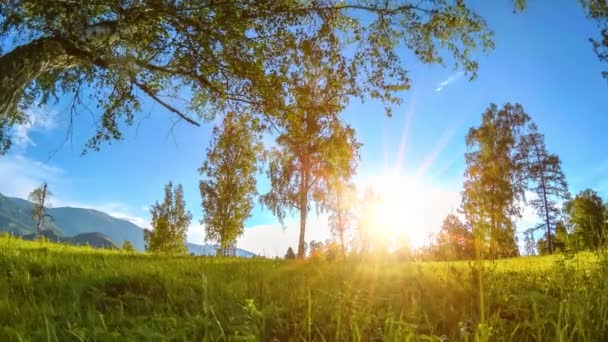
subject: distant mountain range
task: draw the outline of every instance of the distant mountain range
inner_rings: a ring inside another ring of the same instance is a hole
[[[89,243],[91,246],[100,247],[122,246],[125,241],[130,241],[134,248],[140,251],[146,249],[143,237],[143,229],[129,221],[113,217],[103,212],[91,209],[66,207],[47,208],[46,212],[51,216],[53,220],[45,220],[43,226],[46,231],[44,235],[51,240],[79,244]],[[0,232],[7,232],[27,238],[31,238],[35,232],[35,224],[32,219],[31,215],[33,203],[23,199],[0,195]],[[190,252],[196,255],[215,255],[218,248],[217,245],[206,244],[202,245],[188,243],[187,246]],[[237,248],[237,256],[244,257],[253,257],[253,253]]]

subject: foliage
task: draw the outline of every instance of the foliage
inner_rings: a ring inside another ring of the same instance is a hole
[[[521,105],[506,104],[500,109],[492,103],[482,115],[482,122],[479,127],[470,129],[466,138],[468,151],[465,155],[467,166],[465,173],[466,178],[462,195],[462,208],[467,220],[472,226],[474,234],[480,239],[482,251],[489,257],[505,257],[518,255],[513,219],[521,215],[521,208],[527,183],[526,178],[526,150],[523,137],[529,130],[530,118]]]
[[[354,212],[356,191],[353,184],[346,184],[342,181],[339,180],[334,182],[328,196],[328,203],[327,205],[330,212],[328,219],[328,223],[332,234],[339,245],[340,249],[340,253],[343,258],[346,257],[349,237],[355,223],[355,216]]]
[[[546,149],[543,135],[538,132],[536,125],[532,124],[530,127],[530,132],[523,137],[528,161],[526,173],[531,185],[531,189],[538,197],[530,202],[544,222],[545,232],[545,241],[548,245],[542,248],[550,253],[559,246],[554,246],[552,237],[554,236],[552,224],[557,221],[560,214],[559,202],[569,199],[570,196],[564,174],[561,168],[561,162],[559,158],[556,154],[550,154]]]
[[[290,247],[289,247],[284,257],[284,259],[295,259],[296,257],[296,256],[292,248]]]
[[[174,190],[172,182],[169,182],[164,189],[165,195],[162,203],[156,203],[152,206],[150,211],[152,216],[152,230],[144,231],[144,238],[146,242],[146,250],[152,252],[164,254],[183,254],[187,253],[186,240],[187,229],[191,220],[191,213],[185,210],[185,203],[183,199],[183,189],[181,185],[177,185]]]
[[[580,0],[589,18],[597,23],[601,30],[599,39],[595,38],[590,39],[595,53],[601,62],[608,62],[608,3],[604,0]],[[608,79],[608,71],[602,72],[603,77]]]
[[[475,340],[475,335],[490,334],[486,341],[604,341],[606,336],[604,322],[608,321],[608,273],[603,263],[592,254],[579,254],[570,259],[554,256],[510,259],[486,263],[483,294],[485,299],[487,318],[483,323],[479,321],[475,273],[467,262],[397,262],[393,260],[349,260],[329,263],[321,261],[296,263],[289,261],[262,259],[238,259],[125,253],[121,251],[100,250],[4,237],[0,241],[0,340],[88,341],[177,340],[197,341],[238,340],[268,341],[315,340],[338,341],[402,341]]]
[[[606,204],[600,196],[593,190],[587,189],[577,194],[575,198],[566,202],[564,210],[568,214],[570,223],[573,225],[573,235],[580,248],[597,249],[605,245],[607,229],[607,220],[608,209]]]
[[[553,250],[549,250],[549,246],[547,242],[547,233],[544,234],[542,238],[538,240],[537,247],[540,255],[545,255],[553,253],[553,252],[568,253],[576,251],[577,247],[575,243],[568,232],[566,227],[563,221],[557,221],[555,229],[555,233],[551,233],[551,237],[553,248]]]
[[[328,209],[330,193],[335,182],[347,182],[355,172],[359,146],[356,140],[354,129],[342,121],[339,115],[345,104],[345,98],[339,91],[337,76],[323,71],[328,71],[317,68],[316,73],[301,79],[296,79],[292,82],[297,85],[293,94],[294,99],[286,114],[274,121],[273,126],[276,131],[276,145],[267,153],[268,167],[267,173],[272,187],[269,192],[261,196],[261,202],[274,213],[282,224],[288,212],[297,211],[300,217],[300,230],[297,256],[302,259],[305,255],[305,236],[306,222],[311,203],[315,203],[318,211]]]
[[[217,252],[222,255],[228,255],[237,238],[242,235],[245,221],[251,214],[254,198],[257,193],[255,175],[257,171],[257,160],[263,148],[259,143],[259,137],[255,136],[253,132],[256,128],[251,126],[249,116],[245,115],[239,116],[231,112],[224,117],[221,127],[215,127],[213,131],[213,140],[207,151],[207,158],[199,170],[204,177],[199,184],[202,201],[204,216],[201,222],[205,228],[205,239],[219,242],[220,248]]]
[[[52,219],[52,217],[45,212],[45,208],[50,206],[48,199],[53,195],[48,189],[48,185],[49,184],[45,183],[40,186],[32,191],[28,196],[29,200],[33,203],[32,214],[32,220],[37,223],[36,228],[35,236],[37,239],[40,235],[42,228],[43,219],[48,218]]]
[[[134,247],[130,241],[126,240],[127,241],[124,241],[122,246],[122,250],[126,252],[135,252],[135,248]]]
[[[468,226],[462,222],[456,215],[450,214],[444,220],[440,230],[435,237],[435,243],[434,248],[437,260],[469,260],[473,259],[475,255],[474,246],[474,239],[471,227]]]
[[[20,0],[0,2],[0,38],[5,43],[14,40],[14,48],[0,57],[0,153],[5,153],[10,145],[12,126],[29,120],[25,108],[37,102],[45,103],[64,94],[74,95],[71,117],[86,106],[87,95],[96,102],[100,126],[86,147],[97,150],[102,142],[122,138],[122,123],[132,124],[141,107],[142,96],[149,98],[179,118],[198,125],[197,118],[210,119],[214,114],[228,109],[239,112],[261,113],[267,116],[282,117],[286,97],[293,93],[289,82],[295,77],[305,75],[311,65],[325,65],[333,75],[339,75],[337,87],[341,93],[361,98],[367,96],[384,101],[387,109],[400,101],[396,93],[410,88],[410,79],[397,51],[407,47],[423,63],[442,63],[450,61],[474,78],[479,67],[472,57],[472,51],[493,49],[493,42],[485,21],[462,1],[431,0],[424,3],[407,0],[384,2],[361,0],[346,3],[336,0],[321,1],[291,0],[268,1],[204,2],[157,0],[152,2],[102,0],[91,2]],[[172,101],[176,94],[189,94],[181,101]]]

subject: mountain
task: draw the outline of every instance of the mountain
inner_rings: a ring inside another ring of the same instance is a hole
[[[49,240],[67,242],[78,244],[84,244],[88,242],[91,246],[101,247],[106,246],[110,248],[120,246],[126,241],[130,241],[136,250],[142,251],[146,248],[143,236],[143,229],[129,221],[113,217],[103,212],[91,209],[67,207],[47,208],[46,212],[54,219],[43,221],[44,234]],[[0,232],[4,231],[27,238],[34,236],[36,225],[31,216],[33,203],[19,198],[7,197],[0,194]],[[187,243],[189,252],[196,255],[216,255],[217,245],[206,244],[202,245]],[[253,253],[237,248],[237,256],[244,257],[253,257]]]
[[[60,208],[52,208],[47,211],[52,216],[56,225],[61,228],[63,235],[68,236],[72,236],[87,232],[99,232],[106,235],[119,246],[122,246],[125,241],[130,241],[135,249],[142,251],[145,249],[145,243],[143,237],[143,229],[129,221],[115,218],[103,212],[91,209],[64,207]]]
[[[187,247],[190,253],[197,255],[204,255],[213,256],[217,255],[217,250],[218,252],[219,246],[217,245],[213,245],[209,244],[199,245],[191,243],[187,243]],[[239,257],[251,258],[256,255],[251,252],[242,249],[236,248],[236,256]]]
[[[57,208],[47,208],[46,213],[50,215],[52,219],[44,219],[43,228],[52,231],[59,236],[73,236],[84,233],[99,232],[109,237],[116,245],[121,246],[126,240],[130,241],[137,250],[143,251],[145,247],[142,228],[128,221],[115,218],[105,213],[91,209],[64,207]],[[36,225],[31,216],[33,203],[19,198],[7,197],[0,195],[0,231],[7,231],[17,235],[34,234]]]

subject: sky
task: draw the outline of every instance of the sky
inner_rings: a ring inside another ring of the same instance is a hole
[[[352,102],[343,113],[345,120],[355,128],[362,146],[360,166],[355,181],[360,188],[372,187],[393,201],[391,215],[404,223],[406,234],[420,244],[424,236],[438,229],[445,215],[456,211],[460,201],[464,169],[465,135],[469,128],[479,124],[481,114],[489,104],[521,103],[545,136],[547,149],[559,155],[572,193],[591,187],[608,199],[608,157],[604,153],[608,146],[608,82],[600,75],[608,66],[597,59],[588,38],[599,35],[599,30],[593,22],[587,20],[577,1],[529,1],[529,8],[522,14],[514,13],[510,1],[472,1],[474,9],[483,17],[494,32],[495,49],[487,53],[475,53],[479,66],[479,77],[473,81],[450,65],[428,65],[420,63],[403,48],[402,57],[412,80],[412,89],[402,94],[403,104],[396,108],[392,117],[387,117],[378,102]],[[142,227],[149,227],[149,206],[162,199],[164,185],[169,181],[183,185],[187,206],[193,216],[187,239],[194,243],[204,243],[198,170],[203,161],[213,124],[205,124],[198,128],[181,122],[170,131],[174,116],[148,101],[133,126],[124,128],[124,140],[103,145],[101,151],[80,156],[84,145],[95,129],[91,114],[84,112],[75,117],[73,135],[66,141],[68,118],[65,100],[52,106],[31,108],[33,121],[14,129],[14,146],[8,155],[0,157],[0,192],[5,195],[26,198],[29,192],[43,181],[47,181],[54,194],[52,206],[68,206],[98,209],[120,218],[128,219]],[[238,241],[238,247],[269,256],[283,255],[289,246],[297,247],[298,225],[296,219],[289,219],[284,230],[273,215],[256,203],[252,216],[246,223],[245,233]],[[316,215],[310,218],[306,240],[324,240],[330,236],[325,217]],[[518,226],[519,231],[533,226],[538,219],[530,208],[526,208]],[[258,188],[261,193],[268,191],[268,182],[262,173],[258,178]]]

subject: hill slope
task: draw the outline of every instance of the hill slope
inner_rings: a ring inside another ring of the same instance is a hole
[[[95,248],[99,248],[118,249],[119,247],[115,245],[113,241],[107,236],[103,234],[97,232],[89,233],[84,233],[76,235],[72,237],[66,237],[57,235],[53,231],[49,230],[45,230],[40,233],[47,239],[52,242],[70,243],[70,244],[83,246],[88,245]],[[23,235],[22,238],[25,240],[34,240],[36,234],[32,233],[32,234]]]
[[[50,231],[57,239],[51,238],[49,240],[69,242],[80,244],[87,242],[93,246],[106,246],[114,245],[120,247],[126,241],[130,241],[137,250],[142,251],[146,248],[143,236],[143,229],[129,221],[113,217],[103,212],[92,209],[67,207],[59,207],[57,208],[48,208],[47,213],[52,216],[53,220],[45,220],[43,228]],[[35,234],[35,224],[31,217],[33,204],[23,199],[0,195],[0,232],[4,231],[23,236]],[[189,252],[198,255],[215,255],[218,248],[216,245],[207,244],[201,245],[189,243],[187,245]],[[253,257],[253,253],[237,248],[237,256],[244,257]],[[106,241],[109,237],[110,242]]]

